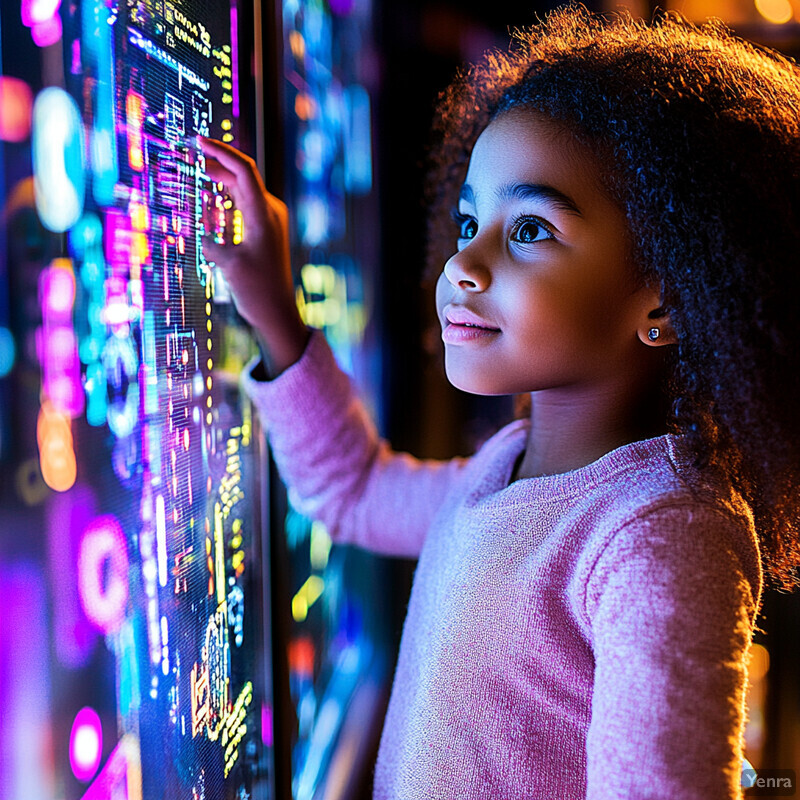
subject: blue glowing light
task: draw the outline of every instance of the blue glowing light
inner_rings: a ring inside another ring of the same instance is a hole
[[[372,141],[370,99],[367,91],[362,85],[354,84],[344,90],[344,100],[347,113],[345,131],[346,142],[343,151],[345,166],[345,187],[347,191],[356,194],[368,194],[372,187],[372,169],[371,146]]]
[[[0,327],[0,377],[5,377],[11,370],[15,362],[16,352],[15,341],[11,332],[6,327]]]
[[[83,28],[84,56],[95,69],[97,77],[93,125],[90,136],[93,183],[92,190],[95,200],[102,206],[114,205],[114,189],[119,179],[118,159],[115,126],[115,107],[114,89],[115,83],[113,45],[113,31],[110,25],[112,15],[104,1],[83,2],[82,24]]]
[[[85,258],[87,252],[93,248],[101,246],[102,242],[103,229],[102,224],[98,216],[93,213],[85,213],[74,226],[70,232],[69,237],[69,242],[76,258],[81,260]]]

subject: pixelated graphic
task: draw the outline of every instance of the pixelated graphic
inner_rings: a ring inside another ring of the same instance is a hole
[[[66,251],[43,266],[37,283],[41,325],[34,336],[41,377],[37,438],[40,475],[50,491],[52,554],[63,572],[51,575],[54,585],[65,579],[58,644],[65,668],[79,667],[100,652],[114,664],[116,710],[86,703],[62,710],[72,725],[54,751],[67,769],[67,798],[245,798],[261,796],[256,768],[263,755],[262,717],[266,701],[258,692],[260,603],[255,573],[259,509],[252,409],[238,391],[237,373],[256,348],[203,252],[204,240],[241,242],[243,220],[221,188],[209,180],[196,135],[239,142],[238,11],[235,3],[134,0],[124,4],[82,0],[62,7],[37,2],[23,5],[24,20],[36,39],[60,41],[65,55],[65,88],[48,87],[34,98],[32,139],[36,211],[44,229],[65,235]]]
[[[324,331],[341,365],[355,377],[373,411],[380,404],[379,346],[369,326],[377,266],[376,219],[356,219],[355,206],[374,215],[370,94],[367,86],[371,3],[286,0],[273,9],[283,24],[264,34],[262,64],[251,40],[256,9],[242,0],[25,1],[15,12],[17,30],[41,60],[42,73],[22,83],[0,75],[0,150],[14,154],[0,163],[14,175],[4,184],[12,268],[3,275],[10,305],[0,291],[0,391],[14,403],[0,406],[0,458],[9,469],[2,511],[11,558],[32,558],[30,609],[19,599],[0,644],[0,674],[12,687],[8,715],[0,719],[0,796],[52,799],[257,800],[290,791],[299,799],[323,795],[356,768],[356,739],[373,735],[379,684],[388,674],[382,571],[373,556],[335,545],[324,525],[287,510],[282,487],[270,477],[262,433],[237,378],[257,347],[237,315],[219,270],[203,254],[206,241],[242,243],[246,224],[224,187],[209,180],[197,134],[252,148],[261,139],[268,163],[285,162],[286,185],[274,188],[291,205],[298,308],[305,322]],[[287,105],[279,114],[286,153],[253,128],[259,67]],[[272,538],[286,536],[272,564],[259,539]],[[18,652],[35,654],[35,669]]]

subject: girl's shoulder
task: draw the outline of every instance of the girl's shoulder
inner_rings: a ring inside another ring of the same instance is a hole
[[[614,475],[610,475],[605,489],[606,529],[618,529],[637,521],[653,520],[670,509],[682,509],[689,514],[695,513],[707,519],[719,519],[722,524],[736,526],[748,540],[755,541],[755,534],[752,509],[723,473],[710,468],[699,467],[685,435],[666,434],[652,439],[627,445],[614,452],[628,464]]]
[[[544,504],[561,506],[565,513],[587,514],[607,529],[621,527],[630,520],[646,516],[661,508],[673,506],[702,509],[713,509],[748,528],[752,526],[752,511],[742,497],[720,473],[697,467],[686,436],[667,434],[623,445],[585,466],[566,473],[509,481],[515,462],[526,446],[530,422],[520,418],[507,424],[483,442],[471,459],[465,477],[475,495],[485,499],[489,495],[498,502],[540,507]]]
[[[581,560],[594,568],[602,558],[614,562],[627,555],[626,559],[658,557],[661,572],[668,571],[671,562],[676,569],[697,569],[697,561],[705,561],[709,553],[717,553],[721,559],[723,549],[740,567],[750,584],[756,607],[762,592],[763,582],[760,547],[751,507],[725,477],[712,469],[697,467],[686,437],[668,434],[646,443],[651,454],[628,474],[621,474],[608,486],[605,498],[596,498],[597,506],[602,507],[593,541],[589,542]]]

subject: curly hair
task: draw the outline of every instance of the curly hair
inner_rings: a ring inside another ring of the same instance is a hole
[[[669,315],[678,340],[669,361],[669,430],[686,435],[701,468],[719,469],[752,508],[767,580],[780,591],[792,591],[800,582],[800,357],[796,305],[800,296],[800,71],[792,60],[737,37],[718,19],[696,26],[672,11],[649,23],[627,14],[595,15],[578,3],[557,8],[535,26],[515,31],[508,52],[493,51],[461,73],[439,99],[434,150],[428,178],[428,199],[432,209],[428,251],[429,270],[453,252],[453,233],[442,224],[464,179],[471,149],[480,132],[497,116],[515,107],[533,109],[565,124],[578,141],[602,157],[604,187],[626,214],[635,262],[643,280],[661,288],[663,309]]]

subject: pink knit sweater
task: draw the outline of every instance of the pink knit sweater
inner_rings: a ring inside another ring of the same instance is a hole
[[[256,382],[248,372],[243,379],[267,430],[276,460],[298,509],[325,522],[334,539],[384,554],[419,557],[375,773],[375,800],[628,799],[739,799],[748,649],[761,598],[762,578],[758,546],[749,509],[725,486],[699,477],[677,436],[667,435],[626,445],[573,472],[509,482],[513,464],[526,445],[527,421],[509,423],[470,458],[437,463],[394,452],[379,437],[322,335],[315,331],[301,359],[272,381]]]

